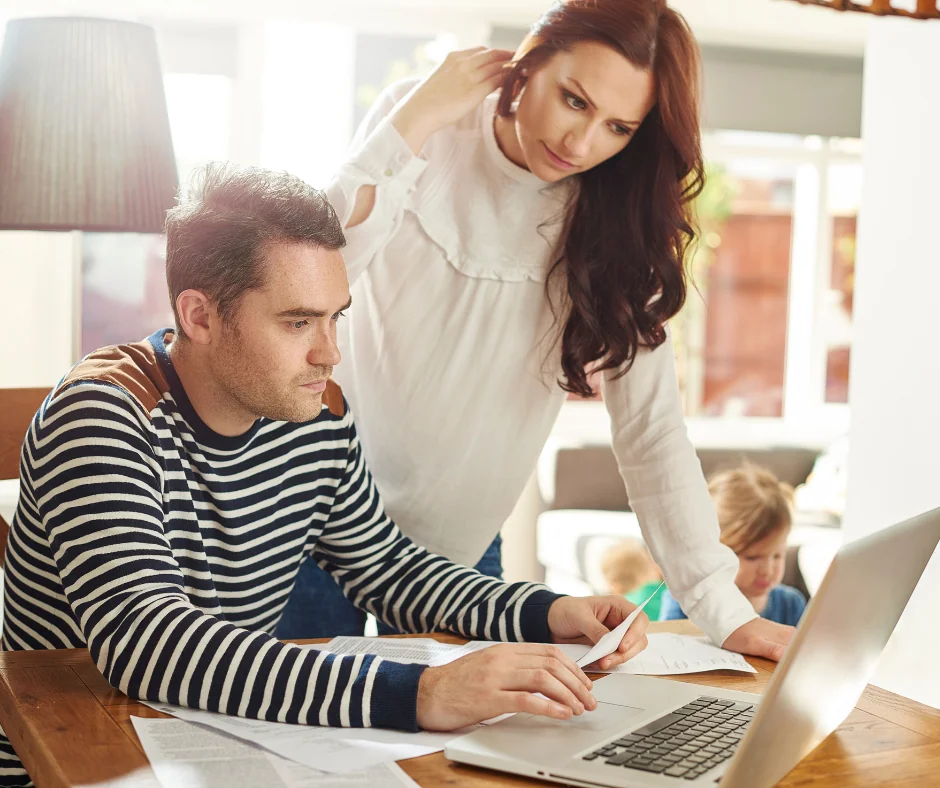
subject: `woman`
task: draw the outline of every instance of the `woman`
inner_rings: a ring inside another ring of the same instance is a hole
[[[341,331],[344,360],[337,374],[356,416],[365,450],[388,511],[410,538],[463,564],[499,561],[494,540],[526,483],[568,392],[591,395],[588,371],[596,371],[613,426],[613,446],[647,543],[685,610],[718,644],[778,659],[792,631],[759,619],[734,584],[737,560],[719,541],[715,515],[694,449],[686,436],[666,323],[680,308],[686,296],[685,266],[693,234],[689,203],[703,187],[703,169],[697,111],[698,50],[683,17],[656,0],[572,0],[552,6],[514,54],[481,48],[451,54],[424,83],[393,86],[378,100],[356,135],[351,157],[327,191],[348,235],[345,254],[355,305]],[[324,596],[334,584],[307,562],[277,633],[297,637],[360,630],[336,589],[335,621],[305,621],[311,595]]]

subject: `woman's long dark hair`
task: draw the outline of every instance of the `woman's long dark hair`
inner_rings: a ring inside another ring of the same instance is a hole
[[[656,103],[623,151],[580,176],[577,196],[568,209],[559,248],[546,288],[551,303],[551,282],[557,274],[566,277],[569,313],[561,333],[563,389],[586,397],[593,394],[587,375],[592,370],[618,370],[622,376],[631,366],[640,346],[655,348],[666,340],[665,322],[681,309],[687,293],[686,271],[689,248],[695,237],[690,205],[705,183],[698,114],[699,60],[698,46],[684,19],[661,0],[570,0],[556,3],[531,29],[504,81],[497,112],[509,117],[526,77],[558,51],[566,50],[579,41],[601,42],[624,55],[635,67],[652,72]]]

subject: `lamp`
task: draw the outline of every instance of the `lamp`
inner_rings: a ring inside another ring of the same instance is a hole
[[[0,58],[0,229],[162,233],[166,210],[174,206],[178,182],[154,29],[138,23],[96,18],[45,17],[9,21]]]
[[[869,13],[881,16],[898,16],[919,19],[940,19],[940,9],[938,9],[938,0],[868,0],[868,2],[859,2],[855,0],[793,0],[803,4],[827,7],[840,11],[848,11]]]
[[[131,22],[85,17],[48,17],[13,20],[7,24],[0,60],[0,230],[71,231],[72,355],[76,362],[81,355],[82,307],[82,232],[163,233],[166,211],[175,204],[178,181],[155,33],[151,27]]]

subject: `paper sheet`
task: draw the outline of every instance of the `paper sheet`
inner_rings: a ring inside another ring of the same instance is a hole
[[[753,673],[757,671],[739,654],[722,649],[703,637],[665,633],[648,634],[649,645],[642,653],[612,671],[594,671],[650,675],[675,675],[720,670],[734,670]],[[326,645],[331,652],[347,654],[372,653],[387,659],[414,662],[436,666],[446,664],[471,653],[497,644],[491,641],[472,641],[460,646],[443,644],[424,639],[380,639],[365,637],[338,637]],[[587,665],[590,652],[602,644],[603,640],[593,647],[574,644],[557,645],[580,666]],[[618,628],[627,629],[629,619]],[[607,638],[616,635],[615,629]]]
[[[418,638],[388,638],[341,636],[333,639],[320,649],[333,653],[345,655],[370,654],[402,663],[413,663],[429,665],[444,664],[454,659],[453,652],[464,647],[450,644],[440,643],[432,639]]]
[[[499,642],[489,641],[470,641],[465,644],[457,646],[452,646],[450,651],[444,652],[435,659],[430,666],[438,666],[450,663],[469,654],[486,649],[492,646],[501,644]]]
[[[626,663],[618,666],[610,671],[595,671],[597,672],[624,673],[638,675],[675,675],[705,672],[715,670],[733,670],[753,673],[757,672],[740,654],[722,649],[704,638],[670,633],[647,634],[649,645],[644,651]],[[579,663],[587,653],[588,647],[578,644],[557,646]]]
[[[203,726],[177,719],[152,719],[131,716],[131,720],[154,772],[162,788],[229,788],[240,785],[264,786],[269,788],[399,788],[406,786],[416,788],[417,784],[395,764],[384,764],[338,776],[302,765],[240,740],[216,732]]]
[[[615,652],[629,628],[648,603],[664,584],[662,582],[659,587],[618,626],[602,637],[589,651],[576,661],[579,667],[585,667]]]
[[[342,655],[370,654],[398,662],[422,664],[436,667],[447,664],[468,654],[499,644],[493,641],[471,641],[462,645],[446,644],[423,638],[400,639],[348,636],[340,636],[332,639],[329,643],[304,646],[306,648],[315,648]]]
[[[376,728],[335,728],[262,721],[148,701],[148,706],[183,720],[202,724],[269,750],[283,757],[307,766],[335,774],[342,774],[380,764],[418,757],[443,750],[450,740],[471,731],[472,727],[446,733],[423,732],[415,733]]]
[[[150,768],[142,768],[115,778],[103,782],[97,781],[93,784],[89,784],[77,785],[76,788],[163,788]]]

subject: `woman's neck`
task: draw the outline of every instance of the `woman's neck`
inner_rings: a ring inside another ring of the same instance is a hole
[[[516,132],[514,116],[504,116],[497,114],[494,117],[494,133],[497,144],[502,154],[510,161],[517,166],[527,170],[528,168],[523,151]]]

